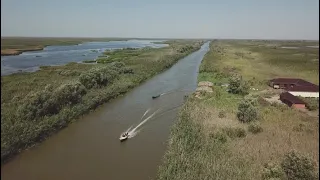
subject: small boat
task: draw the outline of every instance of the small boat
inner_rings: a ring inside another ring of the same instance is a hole
[[[119,139],[120,141],[124,141],[124,140],[128,139],[129,135],[128,132],[126,132],[122,134]]]
[[[160,95],[155,95],[157,96],[152,96],[153,99],[160,97]]]

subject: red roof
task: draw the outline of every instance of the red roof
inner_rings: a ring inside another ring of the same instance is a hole
[[[300,92],[319,92],[319,86],[316,85],[312,86],[302,86],[299,85],[295,86],[286,88],[287,91]]]
[[[271,82],[278,83],[289,83],[287,84],[293,83],[293,84],[297,83],[300,79],[290,78],[278,78],[270,80]]]
[[[306,104],[306,103],[297,97],[292,95],[293,94],[287,93],[289,92],[285,92],[281,94],[280,95],[280,99],[282,100],[284,99],[292,103],[293,104]]]
[[[290,84],[294,84],[298,86],[318,86],[314,84],[309,82],[302,79],[294,78],[278,78],[270,80],[270,81],[274,83]]]

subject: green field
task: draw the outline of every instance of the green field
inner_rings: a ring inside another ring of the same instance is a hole
[[[198,79],[200,81],[210,81],[216,84],[228,83],[231,74],[240,74],[245,82],[251,87],[257,88],[259,91],[249,90],[249,95],[243,95],[228,93],[226,87],[213,86],[213,93],[204,93],[201,99],[194,97],[189,98],[181,112],[178,120],[172,128],[167,150],[158,172],[157,179],[183,180],[204,179],[241,179],[245,180],[270,179],[318,179],[319,155],[319,132],[318,109],[315,116],[293,109],[281,104],[269,103],[262,97],[278,93],[267,86],[267,80],[277,77],[286,77],[301,78],[319,84],[319,49],[305,47],[306,42],[309,45],[318,45],[318,42],[277,41],[249,40],[216,40],[211,42],[209,51],[202,62]],[[258,115],[251,123],[241,123],[237,117],[239,103],[245,98],[254,97],[257,101],[254,106]],[[285,49],[284,46],[295,46],[299,49]]]
[[[41,67],[41,70],[33,73],[21,73],[1,77],[1,161],[3,162],[20,151],[33,145],[38,142],[42,141],[53,133],[66,126],[78,117],[94,109],[100,105],[120,95],[125,93],[147,79],[161,72],[175,64],[178,60],[199,49],[204,42],[193,40],[191,41],[168,41],[169,46],[164,48],[154,49],[148,48],[131,50],[135,55],[128,55],[127,51],[116,51],[109,57],[121,57],[111,63],[86,64],[70,63],[64,66],[49,66]],[[126,53],[126,57],[122,56]]]

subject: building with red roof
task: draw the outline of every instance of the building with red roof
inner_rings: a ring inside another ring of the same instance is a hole
[[[303,80],[304,79],[285,78],[277,78],[269,81],[269,85],[274,88],[277,89],[284,89],[288,92],[294,96],[309,97],[315,98],[319,98],[319,86],[307,81]]]
[[[285,93],[280,94],[280,100],[284,103],[288,105],[290,107],[301,109],[304,109],[306,105],[306,103],[297,97],[287,92],[283,92]]]

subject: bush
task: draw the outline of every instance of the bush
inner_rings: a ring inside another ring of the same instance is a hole
[[[256,107],[256,103],[255,99],[250,98],[246,98],[240,102],[238,106],[238,108],[237,117],[240,121],[245,123],[250,122],[257,119],[258,115],[258,113]]]
[[[231,138],[241,138],[246,136],[246,133],[245,129],[237,127],[235,128],[227,127],[229,128],[224,128],[223,131],[224,132]]]
[[[313,98],[301,98],[305,103],[306,101],[306,108],[311,111],[313,111],[319,109],[319,99]]]
[[[213,133],[215,134],[210,134],[210,138],[211,138],[216,142],[222,143],[226,143],[228,140],[228,136],[223,132],[217,131],[219,132]]]
[[[304,180],[308,179],[309,180],[313,180],[317,179],[316,166],[315,162],[311,159],[310,158],[295,151],[290,151],[292,152],[287,153],[281,164],[282,167],[286,175],[289,180]]]
[[[219,118],[225,118],[226,117],[226,113],[224,111],[220,111],[218,115]]]
[[[116,61],[116,62],[111,63],[111,65],[120,69],[121,68],[125,67],[125,63],[123,62]]]
[[[70,105],[78,103],[81,99],[84,94],[86,94],[86,90],[84,86],[79,82],[75,82],[73,83],[67,83],[62,85],[55,90],[52,95],[55,100],[56,98],[56,104],[62,107],[62,106],[66,105]]]
[[[249,83],[248,83],[242,79],[242,76],[238,74],[234,73],[234,75],[233,73],[229,79],[229,92],[235,94],[239,94],[244,95],[248,94],[249,90],[250,86],[249,88]]]
[[[265,165],[264,166],[262,174],[262,179],[267,180],[274,179],[278,179],[280,180],[285,178],[285,174],[283,170],[280,165],[269,163]]]
[[[64,84],[59,87],[54,91],[51,85],[46,86],[44,90],[34,93],[33,92],[27,95],[23,100],[22,105],[18,108],[17,113],[18,117],[23,120],[35,120],[41,117],[56,114],[66,105],[72,105],[78,103],[81,99],[84,94],[86,94],[86,90],[84,86],[78,82],[70,83]]]
[[[121,69],[120,72],[120,73],[129,74],[134,74],[133,69],[128,67],[125,67]]]
[[[248,131],[254,134],[255,134],[259,133],[263,131],[263,129],[259,124],[253,123],[254,124],[250,124],[248,128]]]
[[[86,72],[85,72],[80,75],[79,80],[86,88],[90,89],[95,87],[95,88],[99,87],[104,86],[111,82],[118,77],[119,73],[117,70],[118,70],[118,68],[114,66],[106,66],[104,67],[93,68]]]
[[[290,107],[285,104],[278,103],[276,102],[272,102],[270,105],[273,107],[277,108],[276,109],[281,111],[282,112],[283,112],[290,109]]]

